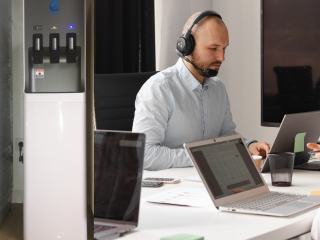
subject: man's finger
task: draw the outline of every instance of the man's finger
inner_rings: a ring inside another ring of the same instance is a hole
[[[252,155],[259,155],[259,151],[255,149],[254,148],[251,152]]]
[[[313,149],[320,150],[320,146],[318,144],[314,143],[308,143],[307,146],[308,148]]]
[[[266,152],[267,153],[268,153],[270,149],[270,145],[264,142],[262,144],[261,142],[260,148],[261,150],[261,148],[265,150]]]

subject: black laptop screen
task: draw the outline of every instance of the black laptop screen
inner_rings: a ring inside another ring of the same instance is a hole
[[[190,148],[193,156],[206,182],[215,198],[217,199],[262,186],[265,185],[264,184],[250,156],[247,151],[245,146],[241,139],[226,141],[198,147]]]
[[[145,138],[145,134],[131,133],[109,132],[96,131],[94,134],[94,218],[102,218],[110,220],[116,220],[133,222],[138,223],[138,218],[140,197],[142,176],[144,154]]]

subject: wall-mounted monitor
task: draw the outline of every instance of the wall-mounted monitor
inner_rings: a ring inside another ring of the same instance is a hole
[[[262,116],[261,123],[262,126],[279,126],[285,114],[296,113],[320,110],[320,16],[319,12],[320,8],[320,0],[261,0],[261,38],[262,44],[261,48],[262,92],[262,108],[261,112]]]

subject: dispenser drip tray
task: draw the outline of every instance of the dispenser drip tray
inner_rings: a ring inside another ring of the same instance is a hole
[[[26,93],[52,93],[83,92],[84,88],[81,79],[81,47],[77,47],[76,53],[76,59],[75,63],[67,63],[66,56],[66,47],[60,47],[60,63],[50,63],[50,56],[49,47],[43,47],[43,63],[39,64],[35,64],[33,60],[33,51],[31,47],[28,52],[29,56],[29,60],[28,64],[29,68],[29,80],[26,84]]]

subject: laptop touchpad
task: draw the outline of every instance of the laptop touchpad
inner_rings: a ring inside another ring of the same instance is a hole
[[[286,204],[282,205],[286,207],[291,207],[299,209],[307,208],[315,204],[310,202],[304,202],[297,201],[293,202]]]
[[[294,202],[293,202],[279,206],[269,210],[265,211],[266,212],[279,214],[283,214],[285,216],[289,215],[307,208],[315,205],[314,203],[306,202],[300,202],[296,201]]]

